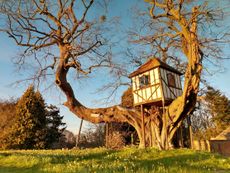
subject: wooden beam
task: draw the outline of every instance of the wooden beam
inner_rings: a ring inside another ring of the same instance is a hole
[[[109,123],[106,123],[105,126],[105,147],[108,148],[109,132]]]
[[[144,114],[143,105],[141,105],[141,109],[142,121],[142,128],[143,140],[144,148],[146,148],[146,144],[145,133],[145,124],[144,120],[145,122],[144,118]]]
[[[193,149],[193,133],[192,132],[191,119],[189,115],[187,118],[187,121],[189,130],[190,144],[191,149]]]
[[[83,123],[83,119],[81,119],[80,126],[78,134],[78,137],[76,147],[78,147],[80,142],[81,131]]]

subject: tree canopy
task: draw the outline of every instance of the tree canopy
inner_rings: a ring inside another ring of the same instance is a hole
[[[45,104],[43,99],[40,93],[36,92],[34,92],[34,87],[30,86],[19,100],[17,103],[16,107],[15,122],[12,127],[11,130],[10,134],[8,137],[8,142],[10,146],[10,147],[15,148],[24,149],[41,148],[45,148],[45,143],[46,127],[46,123]]]
[[[228,97],[227,97],[219,90],[209,86],[199,102],[198,106],[192,117],[192,123],[194,131],[194,136],[197,138],[205,139],[209,139],[216,136],[228,127],[229,127],[230,123],[230,101]]]
[[[60,115],[60,111],[57,107],[53,105],[48,105],[50,106],[46,106],[46,119],[47,123],[46,126],[47,130],[46,139],[46,147],[49,148],[54,148],[52,147],[56,144],[55,143],[59,142],[60,139],[63,135],[63,133],[66,127],[66,124],[62,122],[63,116]]]
[[[126,108],[119,105],[113,106],[106,108],[88,108],[81,103],[76,96],[76,92],[71,84],[68,75],[71,69],[76,70],[77,74],[86,75],[93,72],[93,68],[106,67],[110,69],[118,68],[114,73],[118,76],[123,76],[127,71],[116,66],[112,62],[111,52],[101,48],[106,45],[105,30],[102,29],[102,25],[90,12],[96,0],[83,1],[67,0],[68,1],[59,0],[55,2],[48,0],[38,1],[34,0],[30,1],[25,0],[21,1],[1,1],[1,13],[7,24],[0,30],[6,33],[20,46],[25,48],[23,54],[18,60],[18,64],[24,64],[27,56],[34,55],[34,60],[40,67],[33,79],[39,77],[48,75],[47,71],[53,70],[56,84],[66,97],[65,106],[77,116],[94,123],[107,122],[127,122],[133,126],[136,130],[140,139],[140,146],[148,145],[157,147],[161,149],[170,149],[172,138],[184,119],[193,111],[196,104],[203,67],[204,63],[204,59],[221,58],[222,44],[228,43],[228,30],[222,29],[223,32],[211,30],[212,24],[222,19],[223,14],[221,9],[211,8],[209,2],[203,2],[184,0],[167,0],[163,1],[157,0],[146,0],[149,9],[147,9],[148,19],[144,18],[145,24],[143,28],[145,35],[140,35],[143,33],[133,33],[133,43],[139,43],[142,45],[150,45],[154,51],[159,53],[153,55],[169,63],[173,61],[177,63],[183,62],[184,79],[183,94],[177,98],[169,106],[158,107],[154,105],[150,108],[144,110],[145,122],[141,123],[141,113],[139,109]],[[54,49],[59,53],[54,57],[50,49]],[[148,132],[145,138],[141,131],[143,128]],[[207,29],[203,33],[199,30],[204,27]],[[172,55],[173,51],[177,53],[177,57]],[[45,56],[39,56],[42,50]],[[210,35],[206,34],[207,31],[213,34]],[[141,62],[137,57],[136,62]]]
[[[4,113],[0,115],[3,119],[7,118],[7,124],[4,120],[0,124],[4,132],[1,136],[1,142],[2,140],[1,148],[27,149],[36,149],[51,148],[55,142],[58,142],[64,129],[65,123],[62,122],[62,116],[60,116],[58,108],[52,105],[47,107],[42,96],[39,91],[35,92],[33,86],[30,86],[18,101],[17,103],[6,103],[3,105],[1,105],[1,111]],[[8,111],[5,110],[6,107]]]
[[[1,143],[0,144],[0,148],[3,148],[5,144],[7,138],[10,130],[15,121],[15,109],[16,101],[14,100],[9,100],[5,101],[1,101],[0,104],[0,129],[2,133],[0,135],[0,139]]]

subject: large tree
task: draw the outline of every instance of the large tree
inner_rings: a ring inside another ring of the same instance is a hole
[[[114,106],[106,108],[98,108],[92,109],[85,106],[76,98],[74,91],[67,78],[71,69],[76,69],[78,74],[89,74],[97,67],[115,67],[111,63],[111,57],[101,52],[105,40],[100,36],[104,35],[99,30],[101,23],[88,13],[95,3],[94,0],[83,0],[79,1],[71,0],[57,0],[56,2],[47,0],[40,1],[34,0],[23,0],[21,1],[1,1],[1,13],[5,16],[6,22],[6,27],[1,30],[5,32],[19,45],[25,48],[24,54],[19,60],[19,64],[25,62],[25,55],[35,54],[35,60],[42,66],[37,75],[42,77],[51,67],[55,72],[55,83],[66,96],[65,106],[77,116],[81,118],[94,123],[107,122],[127,122],[133,126],[136,130],[140,139],[140,146],[144,147],[145,139],[147,143],[154,142],[151,144],[161,149],[168,149],[175,133],[185,117],[189,115],[193,110],[196,102],[201,76],[203,59],[205,55],[205,50],[213,48],[211,44],[205,48],[206,43],[217,42],[219,38],[208,37],[202,40],[200,34],[197,30],[197,26],[201,23],[209,22],[209,19],[214,19],[215,12],[208,7],[208,3],[200,4],[201,3],[193,4],[186,0],[149,0],[151,20],[162,23],[157,26],[165,26],[166,30],[158,28],[158,31],[147,37],[143,37],[142,40],[151,39],[154,46],[154,40],[161,38],[166,38],[168,45],[174,47],[183,54],[186,62],[185,78],[184,83],[183,94],[172,102],[169,106],[162,109],[155,107],[145,113],[146,140],[141,133],[141,112],[137,109],[132,109],[119,106]],[[49,59],[51,47],[58,51],[58,55],[53,57],[53,59]],[[44,57],[36,56],[41,50],[45,50],[47,56]],[[42,59],[46,62],[41,63]],[[49,64],[53,60],[51,64]]]
[[[28,149],[41,148],[45,148],[46,146],[46,137],[47,133],[46,124],[46,119],[45,104],[43,99],[40,93],[39,92],[35,92],[33,87],[31,86],[30,86],[19,100],[17,103],[16,108],[15,121],[11,128],[12,129],[7,139],[8,139],[9,148]]]

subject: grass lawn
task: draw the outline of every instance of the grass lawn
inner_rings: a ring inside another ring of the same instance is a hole
[[[144,149],[128,148],[120,150],[110,150],[102,148],[97,148],[95,149],[73,150],[18,150],[0,151],[0,173],[31,173],[54,172],[62,173],[73,172],[87,173],[96,172],[102,173],[117,172],[135,172],[140,173],[144,172],[163,173],[167,172],[170,173],[176,172],[177,173],[210,173],[208,172],[230,173],[230,158],[206,152],[200,152],[187,149],[182,149],[166,151],[159,151],[155,149]]]

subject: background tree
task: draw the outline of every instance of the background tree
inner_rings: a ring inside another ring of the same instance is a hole
[[[230,102],[228,98],[222,93],[217,89],[215,89],[209,86],[206,91],[204,96],[202,96],[202,100],[200,101],[199,102],[199,106],[192,117],[192,122],[194,133],[195,138],[204,139],[209,139],[216,136],[222,131],[229,127],[230,123]]]
[[[99,108],[91,109],[84,106],[80,102],[75,96],[73,89],[67,78],[71,68],[77,70],[77,73],[86,75],[90,73],[97,67],[104,67],[115,68],[111,61],[111,56],[103,52],[102,47],[105,42],[100,31],[104,31],[98,28],[102,24],[87,16],[94,3],[94,0],[82,1],[69,0],[65,1],[60,0],[56,2],[46,0],[42,1],[38,1],[34,0],[30,1],[22,0],[24,1],[3,1],[1,4],[1,14],[3,14],[6,20],[6,27],[1,30],[7,33],[19,46],[25,47],[24,55],[19,59],[19,64],[25,62],[25,57],[33,54],[40,67],[36,77],[47,75],[47,70],[54,69],[55,73],[55,83],[65,95],[67,100],[65,104],[74,114],[81,118],[94,123],[107,122],[127,122],[136,128],[140,141],[140,146],[144,146],[144,140],[150,141],[154,141],[153,145],[161,149],[168,149],[172,139],[176,131],[181,124],[184,118],[192,112],[195,106],[200,81],[204,58],[220,57],[221,49],[214,44],[219,42],[227,38],[228,34],[211,34],[206,37],[202,37],[202,33],[197,31],[198,26],[204,26],[212,21],[216,21],[216,17],[219,13],[208,6],[206,2],[202,4],[190,1],[182,0],[178,0],[174,1],[170,0],[161,1],[155,0],[148,0],[150,7],[149,13],[151,18],[152,24],[151,33],[146,36],[141,37],[137,42],[149,43],[153,45],[157,44],[161,49],[163,45],[168,45],[163,49],[165,61],[171,51],[165,51],[172,47],[175,52],[179,52],[186,65],[183,94],[172,102],[168,107],[161,109],[155,107],[145,112],[145,128],[147,139],[144,139],[141,132],[141,120],[140,112],[135,109],[129,109],[119,106],[114,106],[106,108]],[[53,48],[58,51],[58,55],[49,60],[51,54],[48,48]],[[46,51],[45,57],[40,56],[36,56],[42,50]],[[82,9],[75,12],[75,8]],[[155,25],[157,21],[160,25]],[[153,131],[153,135],[149,134]],[[149,129],[150,125],[153,128]],[[159,39],[163,41],[158,42]]]
[[[25,92],[21,98],[19,99],[17,103],[13,102],[6,102],[0,105],[1,117],[2,120],[0,124],[3,132],[0,136],[2,140],[1,148],[10,148],[27,149],[31,149],[52,148],[54,143],[57,142],[62,135],[64,129],[65,123],[62,122],[63,116],[61,116],[58,108],[52,105],[46,106],[42,96],[39,91],[35,92],[33,86],[30,86]]]
[[[30,86],[19,100],[17,103],[16,108],[15,123],[13,124],[11,132],[8,138],[9,147],[12,148],[24,149],[45,148],[46,144],[45,140],[47,132],[46,127],[46,119],[45,104],[43,99],[40,93],[39,92],[35,92],[33,86]]]
[[[112,122],[114,123],[108,123],[106,128],[108,128],[108,135],[105,140],[107,140],[106,143],[108,148],[121,148],[125,146],[126,145],[135,144],[133,143],[137,144],[139,139],[138,138],[136,130],[130,124],[126,123],[116,123]],[[122,94],[121,101],[121,106],[125,107],[126,108],[133,108],[133,97],[132,88],[130,87]]]
[[[70,149],[76,146],[76,138],[74,134],[70,131],[65,129],[62,134],[60,138],[59,137],[59,141],[53,144],[53,148],[66,148]]]
[[[132,89],[130,86],[123,94],[121,100],[121,106],[128,108],[133,108],[134,107],[133,104],[134,100],[133,102],[133,96]]]
[[[49,148],[53,148],[62,136],[64,131],[66,128],[66,124],[62,122],[63,116],[60,115],[60,111],[56,106],[52,105],[46,107],[46,118],[47,126],[46,124],[47,131],[46,140],[47,146],[45,147]]]
[[[16,101],[12,99],[11,100],[3,101],[0,102],[0,128],[1,132],[0,135],[0,139],[1,143],[0,144],[0,148],[5,148],[7,145],[7,138],[10,132],[11,128],[15,121],[15,109]]]
[[[88,126],[81,134],[79,144],[78,142],[77,147],[84,148],[89,148],[100,147],[104,146],[105,140],[105,128],[104,124],[89,124]],[[78,139],[78,136],[77,137]]]
[[[207,103],[208,109],[211,115],[213,120],[218,127],[224,129],[229,125],[230,121],[230,100],[223,94],[217,89],[211,88],[213,87],[208,87],[207,90],[207,92],[205,96],[205,100]]]

